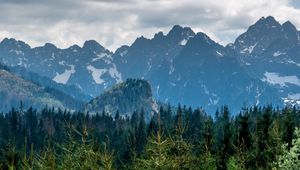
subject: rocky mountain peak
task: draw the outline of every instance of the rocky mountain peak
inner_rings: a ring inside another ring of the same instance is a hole
[[[266,18],[264,17],[260,18],[254,25],[254,26],[258,26],[262,27],[271,28],[279,27],[281,26],[279,22],[277,20],[276,21],[274,17],[270,16],[266,17]]]
[[[168,36],[178,36],[183,35],[194,36],[195,34],[193,30],[189,27],[183,27],[179,25],[174,25],[167,35]]]
[[[183,27],[179,25],[175,25],[169,32],[167,35],[168,38],[171,39],[187,39],[191,37],[195,36],[195,34],[193,30],[189,27]]]
[[[6,38],[0,43],[0,47],[5,48],[19,49],[23,48],[21,49],[30,49],[31,47],[29,45],[22,41],[14,39],[15,38]]]
[[[57,48],[54,44],[50,43],[46,43],[44,46],[44,48],[52,50],[57,49]]]
[[[292,23],[288,21],[281,25],[278,21],[276,21],[274,17],[270,16],[266,18],[262,16],[256,23],[249,27],[247,31],[239,36],[236,40],[234,44],[234,48],[237,52],[245,55],[249,55],[251,54],[256,55],[260,55],[264,53],[273,53],[275,48],[278,50],[282,50],[292,45],[297,43],[298,39],[298,35],[297,30]]]
[[[94,50],[104,51],[105,49],[104,47],[100,45],[97,41],[93,40],[88,40],[87,42],[86,40],[82,48],[82,49],[87,50],[96,51]]]

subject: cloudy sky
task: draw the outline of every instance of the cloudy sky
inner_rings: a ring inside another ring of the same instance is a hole
[[[300,30],[300,4],[299,0],[0,0],[0,39],[7,37],[16,38],[27,42],[32,46],[39,46],[47,42],[55,43],[59,48],[64,48],[74,44],[82,45],[86,39],[94,39],[107,48],[113,51],[121,45],[125,44],[129,45],[134,41],[136,37],[143,35],[149,38],[153,37],[154,33],[161,31],[167,33],[173,25],[177,24],[190,27],[197,32],[203,31],[216,41],[222,44],[233,42],[237,35],[245,31],[247,27],[263,16],[267,16],[272,15],[281,23],[289,19]]]

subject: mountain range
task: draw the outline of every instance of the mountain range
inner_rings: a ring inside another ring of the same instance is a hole
[[[176,105],[180,103],[195,107],[202,107],[210,113],[214,113],[218,107],[226,104],[235,112],[245,106],[261,105],[270,104],[281,106],[285,104],[300,104],[300,33],[290,21],[281,24],[270,16],[261,18],[236,39],[234,43],[223,46],[214,41],[203,32],[196,33],[190,28],[176,25],[166,34],[159,32],[149,39],[142,36],[138,38],[129,46],[122,46],[114,52],[109,51],[94,40],[86,41],[82,47],[75,45],[65,49],[61,49],[47,42],[44,46],[32,48],[24,42],[6,38],[0,43],[0,61],[11,70],[5,74],[13,74],[25,80],[45,89],[50,88],[53,95],[57,91],[70,97],[77,102],[86,104],[92,110],[99,110],[106,106],[101,101],[111,87],[116,90],[115,85],[127,79],[133,78],[146,80],[150,83],[152,95],[146,96],[161,102]],[[1,84],[0,91],[4,88]]]

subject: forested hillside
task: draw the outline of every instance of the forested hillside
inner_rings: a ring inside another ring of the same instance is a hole
[[[144,111],[148,120],[154,112],[158,112],[158,104],[154,101],[150,84],[147,81],[138,79],[128,79],[123,82],[118,84],[107,90],[102,94],[86,104],[84,110],[90,112],[88,113],[93,113],[105,110],[108,113],[113,116],[118,112],[123,117],[127,115],[131,116],[134,111],[139,111],[144,110]]]
[[[240,113],[233,117],[227,106],[220,108],[214,116],[207,115],[204,110],[189,108],[179,105],[175,109],[170,106],[160,109],[158,113],[154,115],[150,121],[146,123],[144,112],[134,112],[131,117],[121,117],[117,111],[113,118],[104,112],[91,115],[80,112],[72,113],[60,109],[56,111],[52,108],[45,108],[39,112],[32,108],[24,111],[21,107],[0,115],[0,169],[237,169],[298,169],[300,164],[300,132],[298,128],[300,124],[300,108],[290,108],[278,109],[271,106],[246,108],[242,109]]]
[[[41,109],[47,105],[52,107],[58,108],[79,109],[83,106],[83,101],[77,100],[73,97],[66,94],[59,90],[54,89],[50,87],[45,87],[31,81],[25,79],[11,72],[9,68],[5,66],[0,64],[0,111],[9,111],[13,107],[18,106],[21,102],[23,107],[28,109],[31,105],[38,109]]]

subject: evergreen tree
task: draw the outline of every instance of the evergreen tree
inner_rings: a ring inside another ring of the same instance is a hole
[[[213,156],[212,152],[211,152],[213,144],[213,120],[210,118],[206,118],[205,123],[204,121],[203,139],[202,143],[201,144],[201,148],[200,152],[197,152],[197,154],[199,158],[199,168],[205,170],[212,170],[216,169],[216,160]]]
[[[254,156],[255,164],[257,168],[268,169],[270,168],[271,158],[272,153],[270,145],[270,130],[272,122],[271,116],[272,114],[272,110],[271,106],[269,106],[265,108],[264,107],[262,117],[258,118],[257,130],[253,140],[255,141],[254,144],[254,150],[255,152]]]
[[[226,165],[229,158],[231,154],[231,139],[232,133],[231,135],[230,119],[230,115],[229,110],[227,106],[224,106],[222,109],[221,115],[222,115],[220,123],[221,123],[221,134],[219,144],[218,156],[217,169],[226,169]]]
[[[19,116],[17,111],[13,108],[12,109],[10,113],[10,121],[11,133],[12,137],[11,135],[13,142],[17,137],[17,136],[19,133]]]
[[[243,148],[241,148],[245,151],[248,150],[251,146],[252,142],[251,141],[251,136],[249,126],[250,128],[249,116],[248,112],[246,112],[244,113],[239,115],[239,124],[238,141],[238,145],[240,145],[241,144]]]
[[[171,151],[169,151],[170,139],[164,139],[163,135],[162,134],[160,125],[159,123],[159,128],[156,134],[153,133],[148,141],[146,146],[145,149],[145,158],[139,159],[135,162],[134,163],[134,167],[131,168],[134,169],[138,169],[136,170],[143,169],[147,169],[151,170],[153,169],[157,170],[172,169],[172,163],[170,160],[170,156],[167,154]]]
[[[171,106],[169,103],[166,110],[164,110],[161,106],[159,113],[161,117],[161,122],[162,132],[167,135],[171,135],[172,131],[171,131],[173,124],[173,119]]]
[[[297,141],[299,137],[298,128],[294,134],[294,130],[300,123],[299,108],[274,109],[270,106],[261,108],[257,107],[245,109],[237,116],[231,118],[228,107],[223,107],[217,111],[215,119],[208,115],[201,109],[192,109],[178,105],[176,115],[172,115],[171,107],[161,107],[159,112],[154,114],[149,122],[145,122],[145,112],[136,112],[129,116],[121,117],[118,111],[114,117],[107,113],[91,115],[87,113],[56,109],[47,107],[38,111],[32,108],[25,111],[21,107],[0,115],[0,169],[105,169],[218,169],[296,169],[298,165],[298,146]]]
[[[147,131],[147,136],[152,136],[150,135],[156,134],[156,133],[158,130],[157,120],[158,118],[158,114],[155,113],[152,117],[149,123]]]
[[[295,126],[294,122],[294,118],[292,114],[292,110],[288,108],[286,108],[283,110],[284,122],[284,127],[285,127],[284,131],[283,135],[284,133],[283,139],[285,143],[288,143],[288,147],[291,147],[292,145],[293,134]]]
[[[295,132],[295,137],[292,141],[292,145],[289,149],[288,144],[288,143],[282,145],[283,153],[282,155],[278,155],[277,162],[275,162],[277,166],[276,169],[285,170],[295,170],[299,169],[300,165],[300,129],[296,127]]]
[[[136,133],[136,141],[137,151],[138,155],[141,155],[144,149],[144,146],[146,142],[147,135],[146,130],[146,126],[144,114],[144,111],[142,111],[140,115],[141,115],[140,117],[140,121],[138,129]]]

